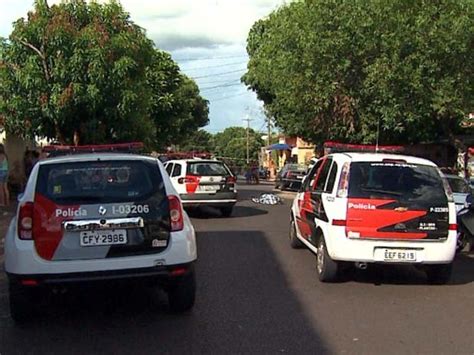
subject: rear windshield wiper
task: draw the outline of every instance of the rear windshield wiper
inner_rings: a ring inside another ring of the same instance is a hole
[[[100,200],[104,198],[104,196],[92,195],[69,195],[67,196],[55,197],[56,200],[83,200],[96,201]]]
[[[382,194],[393,195],[397,196],[401,196],[404,194],[401,192],[399,192],[387,190],[378,189],[366,188],[360,188],[365,192],[372,192]]]

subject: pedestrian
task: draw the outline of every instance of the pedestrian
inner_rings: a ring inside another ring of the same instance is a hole
[[[0,184],[1,196],[0,205],[3,206],[9,206],[10,198],[7,181],[8,177],[8,159],[3,145],[1,143],[0,145]]]

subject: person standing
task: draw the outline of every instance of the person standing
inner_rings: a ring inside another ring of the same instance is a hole
[[[2,197],[0,201],[0,205],[5,206],[9,206],[10,198],[7,182],[8,174],[8,160],[5,151],[4,147],[1,143],[0,146],[0,185],[1,195]]]

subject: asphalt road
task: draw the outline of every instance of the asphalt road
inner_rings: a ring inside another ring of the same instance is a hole
[[[316,280],[314,255],[306,249],[292,250],[287,239],[291,193],[283,193],[285,205],[271,206],[256,205],[249,198],[272,188],[267,185],[241,186],[241,199],[232,218],[221,218],[218,212],[211,210],[191,213],[198,235],[199,260],[196,267],[198,275],[198,294],[195,308],[189,314],[175,315],[168,312],[165,294],[140,287],[88,291],[53,297],[43,316],[21,327],[15,325],[9,318],[5,278],[0,275],[0,354],[46,353],[50,354],[99,353],[218,353],[362,353],[367,354],[474,353],[474,255],[462,255],[456,260],[453,281],[446,286],[428,286],[422,273],[410,267],[379,267],[357,272],[352,277],[338,284],[321,284]]]

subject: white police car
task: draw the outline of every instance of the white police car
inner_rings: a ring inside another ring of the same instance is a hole
[[[155,282],[167,291],[171,310],[184,311],[193,307],[195,296],[195,277],[193,264],[197,257],[195,233],[187,214],[183,211],[181,201],[162,165],[157,159],[140,155],[97,152],[90,154],[85,151],[101,151],[96,147],[84,147],[83,154],[51,158],[38,162],[32,171],[23,195],[19,200],[18,210],[9,227],[5,240],[5,268],[9,281],[11,316],[16,320],[20,321],[31,317],[38,302],[38,291],[77,283],[140,279]],[[82,149],[73,148],[80,153]]]

